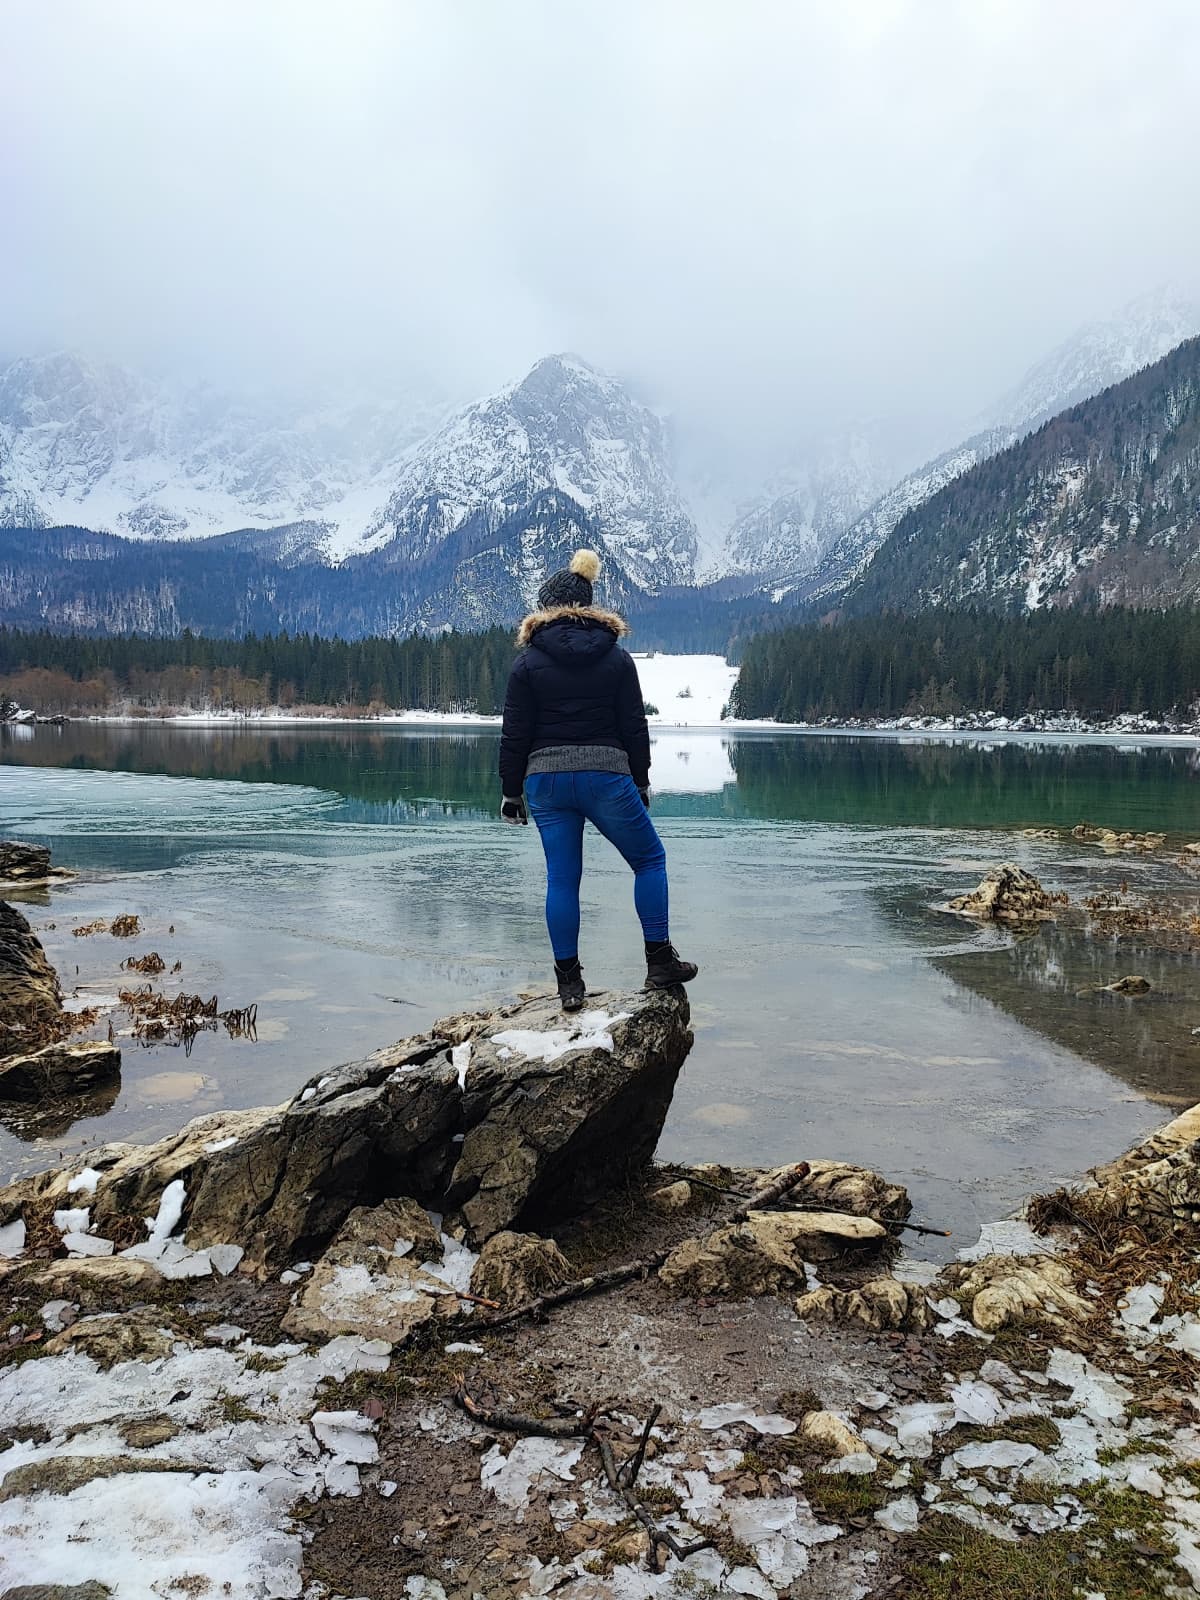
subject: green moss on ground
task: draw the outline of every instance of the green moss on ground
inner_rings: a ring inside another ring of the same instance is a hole
[[[1132,1491],[1097,1488],[1075,1491],[1091,1515],[1084,1527],[1031,1537],[1014,1544],[973,1529],[933,1508],[920,1529],[899,1551],[900,1582],[891,1592],[901,1600],[1064,1600],[1077,1600],[1086,1593],[1101,1593],[1109,1600],[1167,1600],[1181,1591],[1183,1574],[1171,1557],[1172,1545],[1164,1533],[1162,1509],[1147,1497]]]

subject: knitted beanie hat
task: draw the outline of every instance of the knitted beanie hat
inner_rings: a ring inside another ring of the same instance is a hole
[[[593,584],[600,573],[600,561],[596,552],[585,548],[575,552],[568,567],[552,574],[538,591],[538,605],[544,609],[569,606],[591,606],[593,597]]]

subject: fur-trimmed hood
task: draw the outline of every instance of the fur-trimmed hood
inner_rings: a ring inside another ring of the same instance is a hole
[[[534,612],[525,617],[519,628],[516,641],[518,648],[524,648],[532,642],[534,634],[540,629],[553,623],[572,621],[603,627],[609,630],[619,639],[627,635],[630,630],[624,619],[614,612],[590,606],[557,606]]]

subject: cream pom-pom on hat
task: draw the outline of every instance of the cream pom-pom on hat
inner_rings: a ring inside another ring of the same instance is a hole
[[[593,585],[600,573],[601,563],[597,552],[583,547],[575,552],[568,567],[551,575],[538,592],[538,603],[544,609],[562,606],[591,606],[593,598]]]

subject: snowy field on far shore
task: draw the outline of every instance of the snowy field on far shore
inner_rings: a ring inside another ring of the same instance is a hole
[[[730,665],[720,655],[676,655],[666,654],[642,655],[634,652],[644,699],[658,709],[647,716],[650,724],[671,727],[709,727],[720,723],[738,677],[738,668]]]

